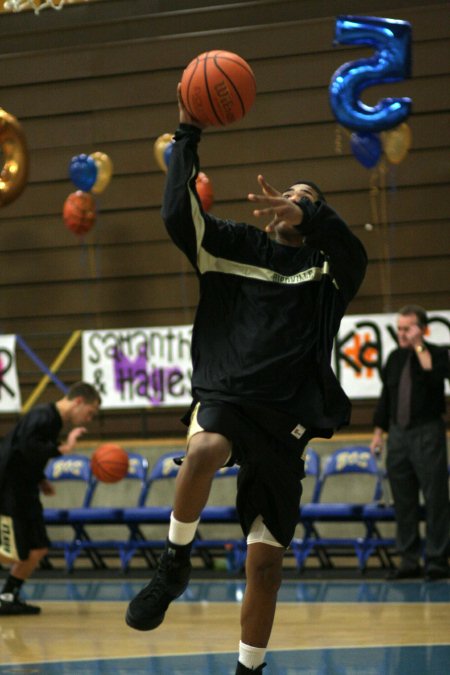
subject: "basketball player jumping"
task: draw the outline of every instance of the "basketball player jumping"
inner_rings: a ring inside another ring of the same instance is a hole
[[[188,425],[187,452],[177,478],[176,492],[166,548],[153,579],[128,605],[126,623],[139,630],[153,630],[163,621],[167,607],[187,587],[191,570],[190,553],[201,512],[206,503],[215,472],[226,463],[239,463],[237,509],[248,544],[246,564],[246,590],[241,612],[241,636],[236,674],[261,673],[274,618],[278,590],[281,582],[283,555],[291,540],[298,521],[305,448],[311,437],[332,437],[333,431],[349,421],[350,404],[330,367],[333,340],[347,306],[356,293],[364,277],[367,259],[363,246],[326,201],[320,189],[309,180],[298,179],[282,193],[258,176],[261,193],[247,196],[257,207],[253,215],[269,220],[263,231],[251,225],[216,218],[203,210],[195,188],[199,166],[197,151],[203,128],[185,109],[179,92],[179,122],[167,177],[162,213],[169,235],[190,261],[197,274],[201,288],[192,341],[192,406],[185,420]]]

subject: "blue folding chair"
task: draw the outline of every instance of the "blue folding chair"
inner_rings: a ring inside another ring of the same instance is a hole
[[[91,470],[90,458],[84,455],[70,454],[51,459],[47,464],[45,470],[45,477],[53,483],[63,485],[66,489],[63,494],[59,493],[59,498],[64,498],[66,505],[55,507],[47,507],[45,497],[43,514],[45,523],[48,526],[71,526],[70,515],[74,508],[89,508],[95,488],[95,484]],[[62,552],[68,566],[71,559],[71,554],[74,544],[73,540],[53,540],[46,562],[46,566],[51,566],[49,560],[52,556],[52,551]],[[57,495],[51,499],[58,499],[58,489]],[[79,507],[73,505],[77,502],[79,503]],[[93,563],[95,560],[95,553],[93,553]],[[81,486],[81,490],[74,489]]]
[[[96,558],[98,567],[107,568],[105,560],[111,553],[119,555],[123,567],[123,560],[126,555],[128,533],[121,538],[96,537],[92,534],[96,526],[101,526],[103,536],[105,526],[125,527],[123,513],[127,506],[123,501],[123,489],[119,492],[114,484],[103,484],[94,477],[91,499],[89,505],[83,508],[73,508],[69,515],[69,522],[74,527],[76,534],[76,545],[73,549],[71,558],[72,567],[78,555],[84,551],[88,554],[92,551]],[[128,472],[120,482],[132,482],[137,484],[137,496],[133,496],[133,490],[127,490],[129,500],[134,504],[140,500],[145,489],[148,470],[148,459],[139,453],[128,451]],[[120,500],[115,498],[115,494],[121,494]],[[103,503],[108,502],[108,505],[100,505]],[[89,531],[85,528],[89,527]]]
[[[45,478],[51,482],[58,483],[65,481],[82,483],[84,487],[81,503],[81,506],[88,506],[91,501],[95,485],[91,469],[90,458],[84,455],[73,454],[54,457],[47,464],[45,470]],[[67,517],[68,507],[46,507],[44,510],[44,515],[47,524],[58,524]]]
[[[313,479],[313,487],[310,501],[314,503],[318,502],[320,487],[321,463],[320,456],[312,447],[307,447],[305,455],[305,480],[309,478]],[[302,499],[303,501],[303,494]]]
[[[316,552],[323,567],[332,567],[331,550],[336,555],[350,548],[356,553],[360,570],[365,569],[370,548],[367,542],[366,527],[362,536],[338,537],[322,537],[318,529],[317,523],[358,523],[364,526],[363,509],[366,503],[370,501],[378,503],[382,490],[380,474],[375,458],[371,455],[370,448],[363,446],[350,446],[335,450],[326,462],[319,480],[314,501],[301,507],[300,517],[304,530],[303,538],[293,541],[292,548],[299,570],[302,570],[308,557],[312,552]],[[348,473],[358,477],[365,475],[371,477],[371,498],[365,502],[354,502],[350,494],[345,502],[326,502],[326,491],[333,478],[335,482]]]
[[[123,523],[123,505],[96,506],[95,502],[101,488],[101,484],[93,475],[91,471],[90,458],[83,456],[67,456],[51,461],[47,467],[47,475],[50,480],[82,480],[87,481],[87,489],[80,506],[74,506],[57,510],[49,509],[44,509],[44,517],[47,524],[69,525],[74,533],[73,537],[69,540],[53,543],[52,548],[63,549],[67,570],[72,571],[77,558],[84,552],[89,559],[95,569],[106,569],[105,556],[112,551],[121,554],[126,545],[126,539],[118,539],[92,538],[87,528],[89,526],[119,525]],[[128,453],[129,461],[129,466],[127,474],[122,480],[133,480],[139,482],[139,497],[144,488],[148,465],[147,459],[137,453]],[[108,485],[107,488],[112,496],[115,486]]]

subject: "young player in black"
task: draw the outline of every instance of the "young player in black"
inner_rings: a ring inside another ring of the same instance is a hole
[[[79,437],[86,432],[85,425],[91,421],[98,411],[100,404],[100,398],[95,388],[89,384],[81,382],[72,386],[65,396],[55,403],[38,405],[23,416],[18,423],[3,440],[0,445],[0,563],[11,565],[10,572],[0,593],[0,615],[19,615],[38,614],[40,609],[21,600],[19,595],[22,585],[29,577],[47,552],[49,544],[43,517],[43,509],[39,496],[40,490],[45,494],[54,494],[54,488],[45,478],[44,472],[45,466],[50,458],[72,452]],[[62,429],[66,424],[74,427],[63,442],[59,440]]]
[[[244,223],[219,219],[203,211],[194,186],[199,169],[197,149],[202,129],[186,110],[179,95],[180,125],[177,130],[167,178],[162,213],[168,232],[176,245],[185,253],[199,277],[200,297],[192,338],[192,406],[186,421],[189,425],[187,452],[179,473],[166,550],[151,582],[129,603],[126,620],[129,625],[140,630],[152,630],[162,622],[169,603],[183,592],[189,581],[191,544],[216,471],[229,462],[239,463],[237,511],[248,543],[246,566],[247,585],[241,613],[241,637],[237,673],[261,672],[272,627],[284,553],[292,538],[299,516],[299,505],[304,468],[303,453],[312,436],[328,437],[349,420],[350,405],[330,366],[333,341],[346,308],[363,280],[368,259],[360,242],[326,201],[319,188],[310,181],[298,180],[282,194],[269,185],[262,176],[257,177],[262,192],[248,197],[257,207],[254,215],[271,219],[264,231]]]

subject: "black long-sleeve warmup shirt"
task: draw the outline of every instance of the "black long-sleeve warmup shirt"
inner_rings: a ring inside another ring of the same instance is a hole
[[[311,203],[307,198],[299,202],[305,216],[299,230],[305,235],[305,245],[299,248],[279,244],[262,231],[248,224],[219,219],[203,211],[194,185],[199,168],[197,152],[200,130],[190,125],[182,125],[177,130],[167,178],[162,215],[171,238],[186,255],[197,273],[200,285],[200,298],[193,329],[192,348],[193,373],[192,386],[194,400],[250,403],[290,414],[306,428],[315,430],[315,435],[331,435],[332,431],[349,421],[350,404],[330,366],[333,341],[346,307],[357,291],[364,277],[367,259],[363,246],[333,209],[324,202]]]
[[[39,494],[39,484],[43,477],[45,467],[49,459],[60,455],[58,448],[58,440],[63,425],[61,417],[54,403],[37,405],[21,418],[19,422],[3,440],[0,446],[0,502],[2,487],[7,484],[14,487],[15,499],[18,507],[25,507],[31,501],[35,500]]]

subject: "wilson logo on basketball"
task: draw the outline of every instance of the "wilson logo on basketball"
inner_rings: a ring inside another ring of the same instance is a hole
[[[214,90],[216,94],[218,102],[223,111],[224,111],[227,122],[232,122],[235,120],[235,116],[233,113],[233,101],[229,90],[224,80],[223,81],[214,86]]]

